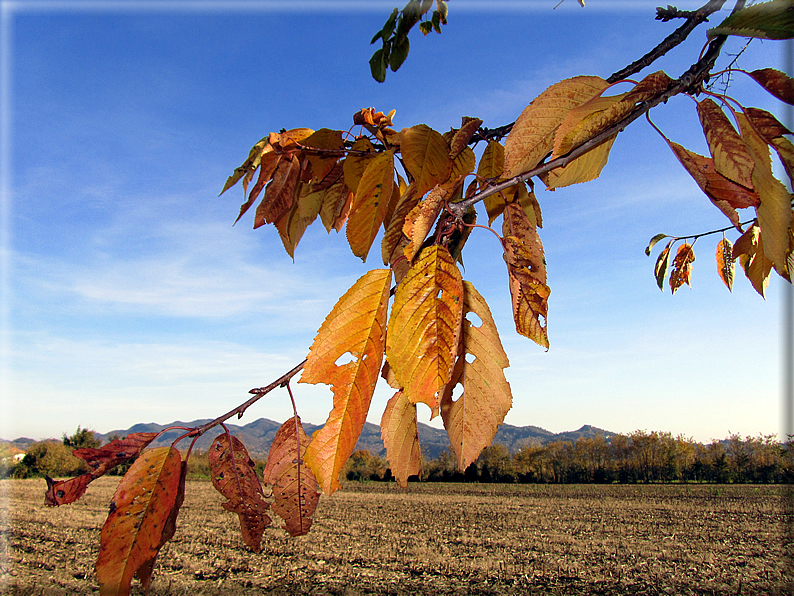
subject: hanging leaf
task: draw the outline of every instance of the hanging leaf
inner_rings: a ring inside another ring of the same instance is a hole
[[[270,152],[262,156],[259,171],[259,176],[246,201],[240,208],[239,214],[234,223],[236,224],[254,203],[265,186],[272,178],[275,171],[281,160],[281,155],[274,152]],[[247,188],[247,180],[244,180],[244,188]]]
[[[100,448],[84,448],[73,451],[73,455],[84,460],[88,465],[91,471],[78,477],[63,481],[55,481],[45,476],[48,487],[45,496],[45,505],[50,506],[58,506],[72,503],[82,497],[89,483],[105,474],[117,466],[135,457],[156,437],[158,433],[133,433],[123,438],[116,439]]]
[[[757,108],[749,107],[744,109],[744,113],[753,125],[758,134],[768,142],[770,142],[774,139],[783,137],[783,135],[790,135],[794,134],[787,128],[783,124],[779,122],[775,116],[767,111]],[[789,84],[794,86],[794,83]]]
[[[759,226],[754,224],[737,240],[733,248],[732,257],[738,259],[746,276],[750,281],[754,289],[764,298],[769,281],[772,263],[764,254],[763,238]]]
[[[441,414],[449,437],[451,449],[456,456],[459,470],[463,471],[476,460],[482,450],[490,445],[512,404],[511,390],[502,370],[510,365],[504,351],[492,315],[485,301],[471,283],[464,281],[464,317],[460,351],[452,378],[444,390],[441,401]],[[452,400],[454,388],[459,384],[463,386],[463,393],[456,401]],[[476,327],[466,316],[470,313],[476,315],[482,323]],[[467,355],[475,357],[472,362],[467,361]]]
[[[670,275],[669,283],[673,294],[685,283],[691,286],[690,282],[692,270],[692,264],[695,259],[693,248],[691,244],[683,243],[677,250],[676,255],[673,261],[673,268]]]
[[[772,261],[775,268],[781,275],[785,275],[787,270],[787,255],[789,243],[789,231],[792,215],[791,207],[792,196],[781,182],[774,177],[768,145],[755,131],[744,113],[736,113],[742,136],[755,162],[755,168],[753,172],[753,183],[758,191],[760,203],[756,208],[761,234],[764,257]]]
[[[412,403],[400,389],[388,402],[384,411],[381,422],[381,436],[386,449],[389,466],[399,486],[406,489],[410,475],[422,475],[422,458],[418,435],[416,404]]]
[[[477,171],[477,176],[479,179],[479,190],[483,190],[486,185],[486,181],[492,179],[496,179],[501,176],[504,170],[504,146],[497,141],[491,140],[486,147],[480,159]],[[492,225],[493,221],[503,212],[505,203],[504,196],[500,193],[496,193],[485,198],[484,201],[489,219],[488,226]]]
[[[540,177],[549,190],[586,182],[593,180],[599,177],[608,160],[609,153],[617,135],[609,138],[572,161],[563,167],[553,169]]]
[[[711,98],[707,98],[697,104],[697,112],[706,137],[716,171],[732,181],[749,189],[753,189],[752,175],[755,163],[748,151],[744,142],[725,115],[722,109]]]
[[[505,143],[505,154],[504,177],[509,178],[527,172],[539,164],[552,150],[556,129],[571,110],[598,95],[608,87],[608,83],[599,77],[591,76],[580,76],[564,80],[549,87],[526,107],[515,123]]]
[[[302,164],[297,157],[289,155],[283,155],[273,174],[273,178],[266,188],[264,198],[257,208],[254,223],[254,228],[258,228],[267,223],[273,223],[283,214],[291,208],[296,197],[297,186]]]
[[[478,118],[463,117],[462,120],[461,128],[456,131],[450,143],[450,150],[449,155],[451,159],[455,159],[468,144],[472,137],[483,123],[483,120]]]
[[[101,531],[99,552],[96,564],[96,575],[102,596],[128,596],[133,576],[144,566],[154,559],[159,551],[166,524],[176,503],[179,491],[182,467],[181,456],[178,450],[172,447],[162,447],[145,452],[134,462],[118,486],[111,502],[109,515]]]
[[[249,156],[239,167],[235,169],[232,175],[228,177],[226,182],[219,196],[226,192],[230,188],[236,184],[240,179],[244,179],[244,194],[247,194],[247,185],[257,167],[259,166],[262,155],[266,152],[274,150],[269,146],[268,137],[264,137],[253,146],[249,152]]]
[[[504,258],[507,264],[514,319],[517,332],[544,347],[549,348],[546,324],[550,291],[546,283],[546,274],[545,259],[541,242],[536,229],[532,226],[523,209],[517,203],[508,203],[505,208],[503,224],[504,245]]]
[[[728,239],[724,238],[717,244],[716,257],[718,273],[723,282],[731,292],[734,279],[735,267],[735,261],[732,255],[733,247],[732,243]]]
[[[656,235],[650,240],[648,245],[645,250],[646,257],[651,255],[651,251],[656,244],[661,240],[669,236],[661,233]]]
[[[461,274],[447,249],[440,246],[431,246],[423,250],[397,289],[389,321],[386,348],[387,358],[397,380],[404,389],[406,397],[413,403],[424,403],[430,407],[435,417],[438,411],[438,394],[449,380],[457,351],[462,311],[462,295],[463,291]]]
[[[790,0],[770,0],[772,1],[757,3],[746,7],[730,15],[718,26],[707,31],[707,35],[710,40],[719,35],[728,35],[775,40],[789,39],[794,37],[794,2]]]
[[[272,522],[267,513],[270,505],[265,499],[263,489],[255,470],[255,465],[242,442],[236,437],[224,433],[214,439],[209,451],[209,465],[213,486],[229,501],[222,503],[223,508],[238,515],[241,526],[243,541],[255,552],[260,552],[264,529]]]
[[[277,219],[274,224],[279,233],[286,251],[293,259],[295,249],[308,226],[315,220],[323,205],[324,193],[311,191],[311,185],[301,185],[302,187],[290,210]]]
[[[338,476],[344,464],[352,453],[366,419],[383,357],[386,314],[390,290],[391,270],[371,270],[360,278],[340,299],[323,323],[310,349],[300,382],[331,384],[334,395],[334,406],[324,426],[314,433],[305,458],[325,493],[329,495],[339,488]],[[352,359],[338,366],[337,361],[344,357]]]
[[[410,128],[403,129],[400,134],[400,148],[405,166],[418,187],[416,191],[420,197],[438,184],[445,182],[449,177],[452,166],[452,162],[449,156],[449,148],[441,134],[424,124],[420,124]]]
[[[664,281],[667,275],[670,263],[671,249],[674,240],[670,240],[657,259],[654,270],[654,275],[658,286],[660,290],[664,291]]]
[[[404,254],[402,249],[408,242],[403,233],[403,228],[406,218],[418,203],[420,198],[416,192],[416,183],[410,185],[400,197],[397,203],[384,235],[381,248],[383,261],[384,265],[393,265],[399,259],[404,259]],[[394,280],[399,284],[399,280]]]
[[[344,180],[351,192],[356,193],[360,181],[369,163],[376,155],[375,149],[371,142],[365,137],[360,137],[354,142],[351,148],[351,153],[344,159],[343,164]],[[362,154],[352,153],[352,151],[363,152]]]
[[[344,147],[342,131],[321,128],[305,139],[300,143],[305,147],[329,151],[341,151]],[[322,153],[316,154],[307,149],[306,156],[312,167],[313,180],[316,182],[323,180],[337,165],[341,156],[337,154],[329,156]]]
[[[304,461],[305,455],[310,439],[304,431],[299,417],[293,417],[286,421],[278,430],[271,444],[266,465],[263,471],[263,481],[272,486],[273,496],[273,511],[285,521],[283,528],[293,537],[304,535],[308,533],[313,521],[312,516],[319,502],[319,494],[316,478]]]
[[[353,253],[365,261],[371,246],[385,218],[388,207],[394,188],[394,154],[393,150],[387,150],[369,161],[356,190],[347,224],[347,238]]]
[[[404,249],[405,257],[411,262],[419,250],[427,235],[436,220],[448,197],[447,187],[439,185],[429,192],[426,198],[417,204],[406,217],[403,227],[403,234],[409,239],[409,243]]]

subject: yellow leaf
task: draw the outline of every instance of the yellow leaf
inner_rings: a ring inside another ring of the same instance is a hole
[[[329,233],[331,229],[340,230],[346,219],[352,199],[352,194],[341,176],[338,180],[323,192],[323,202],[320,212],[320,216],[324,226]]]
[[[329,495],[340,487],[338,477],[342,467],[353,451],[366,419],[383,358],[387,308],[390,290],[391,271],[380,269],[367,272],[342,296],[325,320],[312,344],[300,382],[331,384],[334,395],[334,406],[324,426],[315,432],[306,453],[306,460],[325,493]],[[339,359],[350,358],[348,362],[337,364]]]
[[[480,118],[463,117],[461,128],[456,131],[450,143],[450,158],[455,159],[466,146],[474,134],[483,122]]]
[[[569,112],[557,130],[551,159],[564,155],[590,139],[596,136],[626,116],[634,107],[633,103],[622,101],[626,94],[616,96],[596,97]]]
[[[462,311],[462,297],[463,291],[461,274],[448,250],[440,246],[431,246],[423,250],[398,287],[389,320],[386,349],[388,361],[398,382],[404,389],[407,398],[413,403],[424,403],[430,407],[434,416],[438,411],[438,394],[449,380],[457,351]]]
[[[464,470],[476,459],[484,448],[490,445],[512,404],[511,390],[502,370],[510,365],[504,351],[492,315],[485,301],[471,283],[464,281],[464,314],[460,353],[458,357],[452,379],[447,385],[441,398],[441,413],[453,452],[457,458],[459,470]],[[457,384],[463,385],[463,393],[456,401],[452,400],[453,390]],[[477,327],[466,317],[470,312],[479,317],[481,324]],[[466,354],[475,357],[471,363],[467,361]]]
[[[549,348],[546,321],[550,291],[546,283],[546,270],[542,244],[536,230],[519,204],[515,203],[508,203],[505,208],[503,224],[504,246],[504,258],[507,264],[515,325],[518,333],[527,337],[544,347]]]
[[[403,234],[409,239],[409,243],[404,249],[405,257],[411,262],[419,250],[432,226],[442,209],[448,196],[448,189],[444,186],[436,186],[426,197],[414,207],[406,217],[403,227]]]
[[[384,411],[381,422],[381,436],[386,449],[389,466],[399,486],[406,488],[408,484],[408,478],[413,475],[422,475],[422,459],[418,435],[416,404],[412,403],[400,389],[388,402]]]
[[[772,267],[772,263],[765,255],[761,228],[754,224],[737,240],[733,248],[732,257],[738,258],[745,274],[756,291],[765,299],[765,292],[769,282],[769,278]]]
[[[452,162],[449,156],[449,148],[441,134],[424,124],[420,124],[410,128],[403,129],[400,134],[401,136],[400,149],[406,168],[413,178],[417,187],[417,195],[422,196],[438,184],[445,182],[449,177],[452,166]]]
[[[403,227],[406,217],[418,203],[420,198],[416,192],[416,186],[414,182],[402,193],[387,227],[382,242],[382,257],[384,265],[393,265],[397,259],[404,259],[403,251],[397,249],[401,244],[405,245],[408,242],[402,243],[404,238],[403,231]],[[398,284],[400,280],[396,280]]]
[[[771,160],[767,143],[756,133],[751,123],[743,113],[736,114],[742,136],[755,162],[752,178],[753,183],[758,192],[760,204],[756,209],[759,224],[764,256],[772,262],[777,272],[786,277],[787,272],[788,232],[792,216],[791,206],[792,196],[781,182],[774,177],[771,166]]]
[[[352,250],[355,255],[365,260],[372,244],[385,218],[389,203],[394,187],[394,154],[393,150],[387,150],[370,160],[358,185],[348,218],[346,235]]]
[[[368,164],[369,160],[373,159],[376,153],[373,145],[365,136],[356,140],[350,149],[353,151],[366,152],[362,155],[351,153],[344,159],[343,163],[344,179],[349,189],[355,194],[359,183]]]
[[[323,128],[318,130],[301,142],[304,147],[309,147],[324,150],[341,150],[344,146],[342,135],[342,131]],[[316,182],[322,180],[328,173],[332,171],[340,158],[340,155],[327,156],[321,153],[317,154],[307,151],[307,158],[312,167],[313,178]]]
[[[504,177],[509,178],[527,172],[539,164],[552,150],[556,130],[569,111],[591,99],[608,87],[607,82],[599,77],[591,76],[579,76],[556,83],[543,92],[525,108],[514,125],[505,143],[505,154]]]
[[[274,222],[286,251],[293,259],[295,249],[306,229],[314,220],[319,213],[323,203],[325,192],[311,192],[311,185],[302,185],[302,189],[290,210]]]
[[[609,153],[617,135],[610,137],[601,143],[561,168],[556,168],[548,172],[541,178],[549,190],[586,182],[597,178],[608,161]]]
[[[713,158],[716,171],[732,181],[749,189],[754,189],[752,176],[755,163],[744,142],[725,115],[722,109],[709,97],[698,103],[697,112],[708,143],[709,149]]]

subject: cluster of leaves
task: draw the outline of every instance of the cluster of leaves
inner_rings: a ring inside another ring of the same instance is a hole
[[[382,28],[372,37],[371,44],[375,44],[378,40],[382,40],[382,48],[375,51],[369,62],[372,76],[378,82],[384,82],[388,68],[396,72],[404,62],[408,55],[410,48],[408,33],[418,23],[422,33],[426,36],[432,31],[441,33],[440,27],[447,23],[448,6],[444,0],[435,0],[436,8],[432,13],[429,20],[421,20],[432,8],[434,0],[410,0],[401,11],[395,8]]]
[[[725,214],[741,235],[735,244],[723,236],[716,246],[717,273],[728,288],[732,289],[735,270],[735,260],[739,261],[746,276],[759,294],[764,295],[772,268],[790,282],[794,273],[794,225],[792,221],[792,195],[773,174],[770,148],[776,152],[790,181],[794,180],[794,144],[784,136],[793,134],[769,112],[756,108],[745,108],[728,96],[713,95],[720,103],[708,96],[697,103],[697,112],[710,152],[710,157],[699,155],[666,138],[670,147],[680,162],[715,206]],[[655,244],[665,238],[670,238],[657,259],[654,271],[659,288],[664,289],[664,281],[669,271],[669,285],[673,293],[685,283],[689,284],[695,258],[693,244],[702,234],[693,236],[691,245],[686,239],[659,234],[652,238],[646,250],[648,255]],[[747,74],[778,99],[794,105],[794,80],[774,69],[760,69]],[[748,222],[751,226],[745,231],[737,209],[755,209],[755,218]],[[739,128],[733,126],[724,110],[728,111]],[[673,257],[673,244],[682,241]]]
[[[790,19],[792,0],[776,0],[734,12],[733,19],[712,30],[707,52],[676,81],[659,70],[636,82],[623,79],[642,70],[682,40],[727,0],[712,0],[687,16],[687,23],[640,60],[607,79],[580,75],[554,84],[532,101],[513,124],[488,131],[479,118],[463,117],[460,127],[441,133],[424,124],[393,130],[393,115],[363,108],[353,116],[358,135],[342,130],[297,128],[271,133],[260,140],[225,183],[222,193],[241,181],[245,197],[237,221],[255,204],[254,228],[273,224],[291,257],[305,231],[318,217],[328,232],[343,229],[352,253],[365,261],[379,233],[383,267],[367,272],[341,297],[320,328],[306,360],[230,412],[181,436],[194,438],[245,410],[275,387],[289,387],[290,379],[303,369],[300,382],[331,385],[334,405],[324,426],[308,438],[296,414],[281,427],[264,469],[265,492],[243,443],[226,433],[214,441],[209,456],[212,483],[227,500],[223,508],[238,515],[245,544],[258,551],[271,506],[292,536],[308,532],[320,489],[329,495],[340,487],[338,478],[361,433],[379,376],[396,390],[382,414],[381,427],[390,467],[400,485],[422,472],[417,426],[417,403],[429,406],[433,417],[441,414],[459,470],[464,470],[490,444],[513,401],[504,370],[509,365],[489,307],[471,283],[463,280],[458,264],[477,218],[475,204],[484,202],[489,228],[499,239],[507,271],[516,331],[548,349],[547,319],[549,290],[544,252],[538,231],[543,224],[533,176],[552,190],[598,178],[618,134],[634,120],[678,93],[699,96],[728,33],[777,39],[794,37]],[[773,175],[769,147],[774,148],[791,178],[794,148],[785,135],[792,134],[769,113],[753,108],[732,109],[733,99],[715,95],[739,125],[738,133],[711,95],[696,104],[712,157],[702,157],[668,141],[673,151],[704,192],[742,234],[733,246],[724,238],[718,250],[719,273],[730,287],[733,259],[738,257],[753,285],[762,293],[772,267],[790,281],[794,272],[794,236],[791,195]],[[174,446],[143,451],[156,435],[139,432],[99,448],[79,448],[73,453],[87,462],[90,471],[68,481],[48,481],[47,504],[60,505],[79,499],[90,482],[123,462],[137,457],[116,491],[102,534],[97,570],[102,594],[128,594],[135,574],[147,590],[158,551],[172,537],[184,492],[187,459]],[[407,33],[429,11],[433,1],[411,0],[401,12],[395,11],[372,41],[384,41],[372,73],[385,76],[387,64],[395,71],[408,53]],[[770,93],[792,104],[792,79],[765,68],[750,74]],[[673,292],[690,279],[694,252],[687,241],[678,248],[670,277]],[[672,238],[657,263],[656,276],[660,286],[667,275],[673,243],[683,238]],[[424,33],[446,22],[446,4],[439,0]],[[756,216],[746,231],[735,210],[754,207]],[[632,87],[618,95],[604,95],[617,83]],[[471,145],[486,143],[478,160]],[[501,235],[490,227],[501,217]],[[660,233],[645,252],[664,237]]]

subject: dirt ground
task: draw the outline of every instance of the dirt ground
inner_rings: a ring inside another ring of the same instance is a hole
[[[322,497],[311,534],[294,540],[277,527],[267,529],[261,554],[254,554],[241,542],[237,517],[221,509],[221,499],[208,482],[190,481],[174,539],[162,549],[154,574],[152,595],[303,594],[353,596],[361,594],[489,594],[655,594],[752,595],[789,593],[782,532],[783,488],[775,486],[668,485],[664,486],[588,486],[415,484],[404,490],[386,483],[350,484],[330,498]],[[17,595],[98,594],[93,568],[99,534],[117,478],[100,478],[79,503],[57,509],[43,506],[44,480],[1,480],[4,514],[9,524],[0,541],[0,593]],[[132,594],[142,593],[135,581]]]

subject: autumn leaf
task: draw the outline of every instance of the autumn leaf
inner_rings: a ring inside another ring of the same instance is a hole
[[[393,150],[387,150],[369,161],[356,190],[347,224],[347,238],[353,253],[365,261],[371,246],[386,216],[388,205],[394,189],[394,154]]]
[[[693,248],[691,244],[683,243],[677,250],[676,255],[673,261],[673,268],[670,274],[669,283],[673,294],[685,283],[691,286],[690,282],[692,270],[692,264],[695,259]]]
[[[580,76],[564,80],[549,87],[527,106],[516,121],[505,143],[505,154],[504,177],[509,178],[527,172],[539,164],[552,151],[556,129],[571,110],[598,95],[608,87],[608,83],[599,77],[591,76]]]
[[[400,150],[406,167],[417,187],[416,193],[420,197],[438,184],[445,182],[449,177],[452,167],[452,161],[449,156],[449,148],[441,134],[426,125],[422,124],[401,130]]]
[[[670,263],[671,247],[674,240],[670,240],[657,259],[654,270],[654,275],[658,286],[660,290],[664,291],[664,281],[667,275]]]
[[[403,229],[405,222],[407,216],[419,202],[420,198],[417,194],[415,182],[404,191],[398,200],[391,218],[387,226],[382,240],[381,249],[381,253],[384,265],[393,265],[397,259],[404,259],[404,254],[401,248],[408,244],[403,234]],[[394,280],[398,283],[401,280]]]
[[[655,245],[660,241],[669,236],[665,234],[661,233],[656,235],[650,240],[648,245],[645,250],[646,256],[650,256],[652,250]]]
[[[540,177],[549,190],[554,190],[563,187],[590,181],[598,178],[608,160],[609,153],[617,135],[610,137],[586,152],[563,167],[553,169]]]
[[[302,147],[324,150],[341,151],[344,146],[342,135],[342,131],[321,128],[305,139],[301,143]],[[308,160],[312,167],[313,179],[318,182],[324,179],[337,165],[341,156],[340,154],[329,155],[319,152],[315,153],[310,150],[305,151]]]
[[[635,105],[653,98],[670,87],[675,82],[667,74],[662,71],[657,71],[646,76],[630,91],[625,96],[622,101]]]
[[[505,208],[503,224],[503,236],[504,258],[507,265],[514,320],[517,332],[544,347],[549,347],[546,325],[546,321],[550,291],[546,283],[545,259],[541,242],[536,229],[531,223],[521,206],[515,203],[508,203]]]
[[[742,136],[755,162],[755,168],[753,172],[753,182],[759,194],[760,203],[756,208],[761,234],[764,257],[769,259],[780,274],[786,276],[789,239],[788,232],[792,217],[792,196],[781,182],[774,177],[768,145],[755,131],[751,123],[743,113],[739,112],[736,116],[739,124]]]
[[[462,305],[463,288],[461,274],[448,250],[440,246],[431,246],[423,250],[397,289],[389,321],[386,348],[387,358],[397,380],[412,403],[424,403],[430,407],[434,416],[438,411],[438,394],[449,381],[458,346]]]
[[[222,434],[214,439],[209,451],[209,462],[212,484],[228,501],[222,503],[223,508],[238,515],[241,526],[243,540],[247,546],[257,553],[261,551],[261,540],[265,529],[272,521],[267,514],[270,504],[264,499],[264,492],[255,470],[255,465],[242,442],[236,437],[226,434]]]
[[[456,131],[450,143],[450,148],[449,155],[451,159],[455,159],[468,144],[473,135],[483,123],[482,119],[467,117],[463,117],[462,121],[461,128]]]
[[[479,179],[479,191],[484,188],[488,180],[495,179],[501,176],[504,170],[504,146],[497,141],[491,140],[486,147],[480,159],[477,170],[477,176]],[[505,200],[502,194],[496,193],[485,198],[484,202],[488,214],[490,226],[493,222],[504,210]]]
[[[284,213],[290,209],[295,199],[299,176],[301,169],[301,163],[297,157],[289,155],[283,155],[273,174],[273,178],[267,187],[262,201],[257,208],[254,223],[254,228],[258,228],[267,223],[273,223]]]
[[[352,202],[353,193],[349,190],[342,176],[338,180],[323,192],[323,202],[319,214],[322,222],[328,232],[334,229],[340,231],[347,219]]]
[[[716,258],[718,273],[723,282],[731,292],[734,279],[735,267],[735,261],[732,255],[733,247],[732,243],[728,239],[724,238],[717,244],[716,254]]]
[[[272,486],[274,500],[272,508],[285,522],[283,528],[293,537],[307,534],[313,522],[312,517],[319,501],[319,494],[316,478],[304,461],[306,450],[310,440],[304,431],[299,417],[293,417],[286,421],[278,430],[271,444],[266,465],[263,471],[263,481]]]
[[[116,439],[100,448],[84,448],[73,451],[73,455],[83,460],[88,464],[90,471],[80,476],[64,481],[55,481],[45,476],[48,487],[45,496],[45,505],[50,506],[58,506],[71,503],[82,497],[89,483],[105,474],[118,465],[135,457],[156,437],[158,433],[133,433],[123,438]]]
[[[510,365],[498,335],[495,323],[486,302],[471,283],[464,281],[464,313],[460,352],[452,378],[445,388],[440,406],[445,428],[448,432],[451,448],[456,456],[459,470],[465,470],[492,441],[512,404],[511,390],[502,370]],[[457,400],[452,399],[454,388],[459,384],[463,386],[463,392]],[[479,317],[480,325],[476,326],[466,317],[470,312]],[[469,362],[466,356],[472,356],[473,360]]]
[[[627,94],[605,97],[597,96],[570,111],[560,124],[555,134],[555,139],[551,159],[565,155],[580,145],[599,134],[618,122],[634,109],[634,103],[622,101]]]
[[[270,152],[262,156],[259,168],[259,176],[246,201],[241,205],[239,213],[234,223],[236,224],[254,203],[267,183],[271,180],[276,169],[281,160],[281,155],[274,152]],[[247,180],[244,180],[244,192],[247,188]]]
[[[765,299],[765,292],[769,282],[770,274],[773,264],[765,255],[761,228],[754,224],[741,236],[737,240],[733,248],[732,255],[734,259],[738,259],[746,276],[750,281],[753,287]]]
[[[376,154],[375,149],[371,142],[365,137],[357,138],[351,147],[351,151],[343,162],[343,169],[345,182],[350,190],[355,194],[359,183],[367,167],[370,160],[374,158]],[[362,153],[353,153],[353,151]]]
[[[176,504],[179,491],[182,468],[181,454],[174,447],[163,447],[144,452],[132,465],[118,486],[111,502],[109,515],[101,531],[99,552],[96,564],[96,574],[102,596],[129,596],[132,579],[145,564],[143,576],[160,550],[167,522]]]
[[[324,192],[311,192],[311,185],[303,185],[297,197],[290,210],[277,219],[274,224],[279,233],[286,251],[293,259],[295,249],[307,228],[316,218],[322,207],[324,199]]]
[[[784,73],[780,71],[770,68],[763,68],[749,73],[752,78],[771,94],[778,99],[790,105],[794,105],[794,80]],[[790,10],[794,13],[794,7]]]
[[[342,296],[323,323],[310,349],[300,382],[331,384],[334,395],[334,406],[324,426],[314,433],[305,458],[325,493],[330,495],[340,487],[338,477],[342,467],[352,453],[365,422],[383,358],[387,308],[390,290],[391,271],[386,268],[367,272]],[[342,364],[336,364],[343,357],[351,360]]]
[[[442,209],[448,196],[448,189],[444,186],[438,185],[426,197],[414,207],[406,217],[403,227],[403,234],[409,239],[409,243],[404,249],[405,257],[411,262],[419,250],[432,226]]]
[[[240,179],[244,179],[244,194],[247,194],[247,185],[252,177],[254,172],[259,165],[262,155],[268,151],[272,152],[273,148],[269,146],[268,137],[264,137],[259,141],[250,149],[248,158],[239,167],[235,169],[232,175],[228,177],[226,182],[219,196],[226,192],[230,188],[236,184]]]
[[[381,436],[386,449],[388,461],[393,474],[399,486],[406,488],[408,484],[408,478],[413,475],[422,475],[422,459],[418,435],[416,404],[412,403],[400,389],[388,402],[382,416],[381,425]]]
[[[714,163],[715,170],[732,181],[749,189],[753,189],[752,175],[755,164],[754,160],[747,150],[744,142],[725,115],[722,109],[711,98],[707,98],[697,104],[697,111]]]

